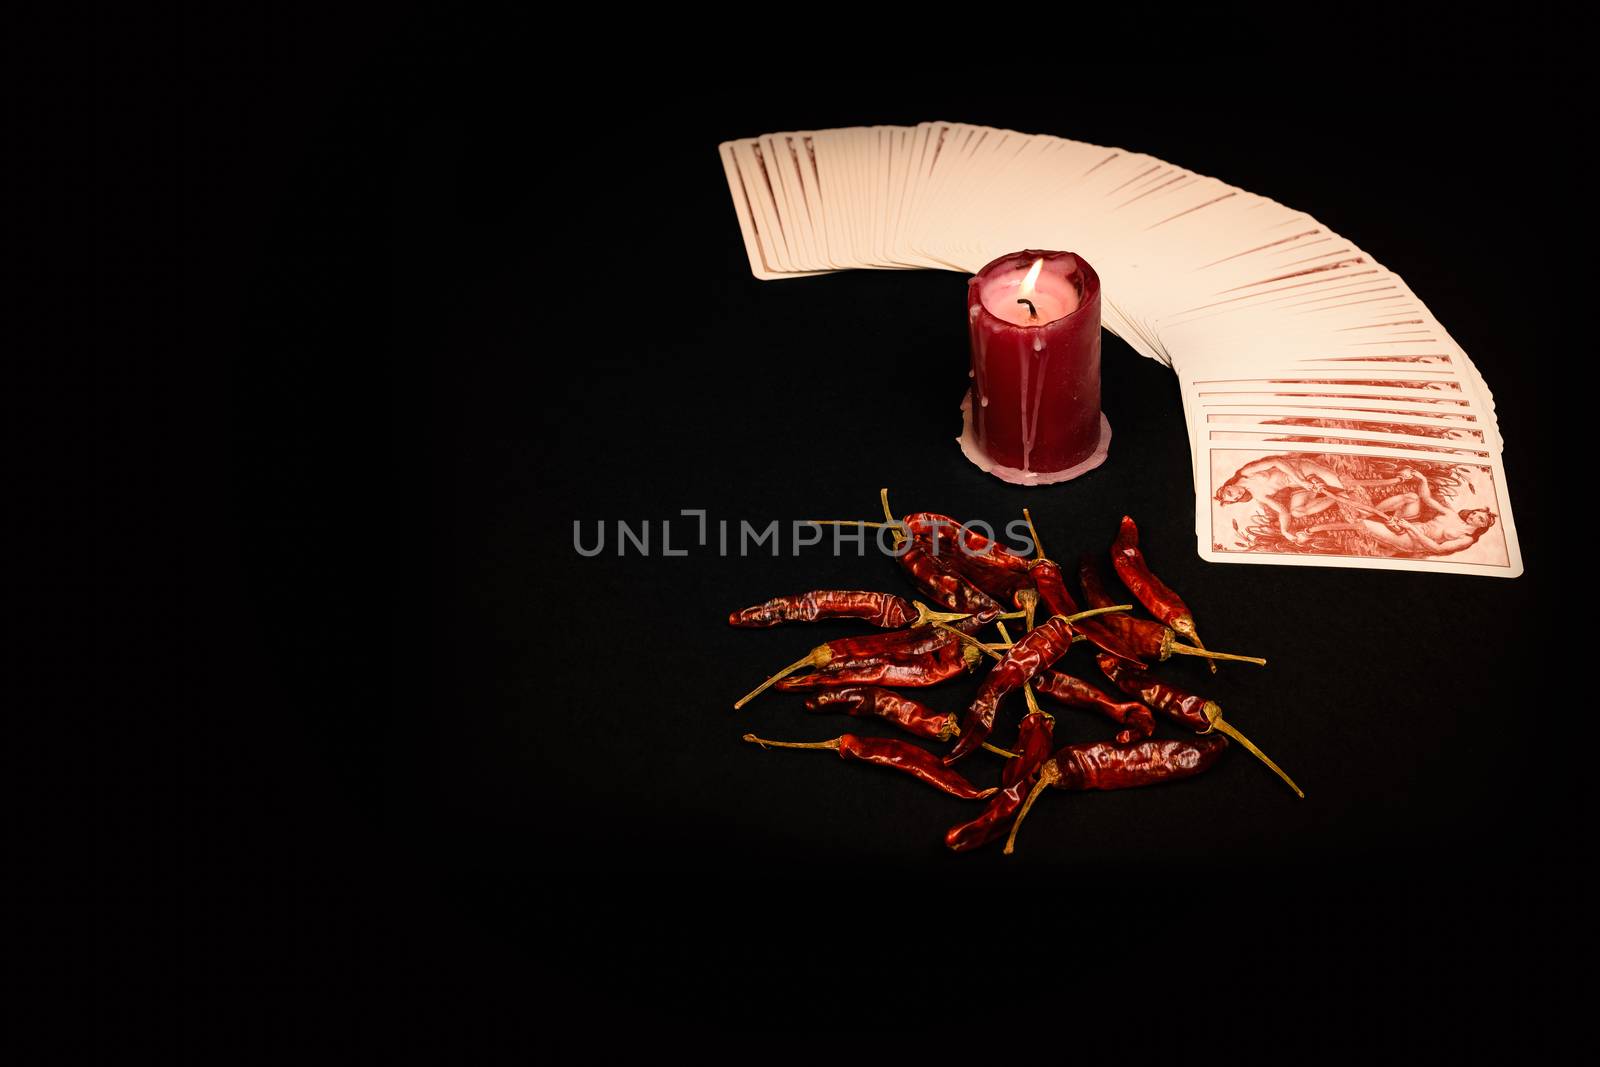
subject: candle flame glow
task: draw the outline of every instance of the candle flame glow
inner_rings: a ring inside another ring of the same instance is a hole
[[[1038,278],[1042,270],[1043,258],[1039,257],[1034,263],[1022,282],[1019,291],[1019,297],[1027,298],[1032,296]]]

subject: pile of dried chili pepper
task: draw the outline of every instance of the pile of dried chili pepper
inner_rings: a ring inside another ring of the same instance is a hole
[[[883,520],[858,524],[891,529],[899,567],[921,598],[880,591],[827,589],[782,596],[730,613],[729,625],[751,629],[828,620],[851,620],[878,628],[880,633],[828,641],[777,672],[733,705],[740,709],[768,689],[808,692],[804,708],[816,714],[842,713],[896,729],[916,739],[949,746],[942,754],[907,738],[845,734],[822,741],[776,741],[746,733],[743,739],[766,748],[834,750],[844,759],[898,770],[959,799],[987,801],[981,813],[945,832],[946,846],[963,852],[1006,837],[1005,852],[1012,852],[1018,827],[1046,788],[1074,791],[1121,789],[1176,781],[1204,773],[1221,758],[1230,738],[1252,753],[1303,798],[1299,786],[1224,717],[1218,703],[1154,676],[1151,667],[1176,655],[1204,658],[1214,673],[1220,660],[1265,666],[1265,659],[1212,651],[1201,645],[1193,613],[1177,593],[1155,576],[1140,547],[1137,525],[1125,516],[1110,546],[1110,564],[1131,596],[1119,599],[1090,555],[1080,559],[1077,571],[1084,609],[1069,591],[1062,567],[1044,555],[1030,514],[1023,510],[1035,549],[1030,557],[1016,554],[951,517],[924,511],[896,518],[882,489]],[[1041,695],[1058,704],[1093,712],[1116,727],[1110,740],[1060,744],[1053,715],[1038,700]],[[962,710],[938,710],[896,690],[933,686],[977,672],[986,664],[975,698]],[[953,767],[981,748],[1002,758],[996,785],[986,787]],[[1125,700],[1119,700],[1066,668],[1073,647],[1090,647],[1090,662]],[[1008,706],[1022,710],[1009,750],[989,743]],[[1156,737],[1158,723],[1168,723],[1186,735],[1179,739]],[[1130,614],[1136,602],[1155,618],[1142,620]],[[1007,622],[1021,629],[1013,641]]]

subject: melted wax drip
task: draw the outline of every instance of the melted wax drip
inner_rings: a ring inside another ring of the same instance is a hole
[[[1020,361],[1021,387],[1019,393],[1020,413],[1020,424],[1023,428],[1023,457],[1022,468],[1025,473],[1031,473],[1030,457],[1033,440],[1028,412],[1030,360],[1026,356]]]
[[[1042,396],[1046,378],[1046,371],[1051,353],[1045,352],[1038,370],[1033,401],[1033,414],[1027,430],[1027,437],[1030,442],[1036,437],[1039,413],[1042,409]],[[1036,353],[1043,349],[1042,337],[1036,336],[1033,340],[1033,348]]]

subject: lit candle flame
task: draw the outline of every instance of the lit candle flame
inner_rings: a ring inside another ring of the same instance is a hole
[[[1033,294],[1035,285],[1042,269],[1043,258],[1039,257],[1034,263],[1021,284],[1019,291],[1019,298],[1030,298]]]

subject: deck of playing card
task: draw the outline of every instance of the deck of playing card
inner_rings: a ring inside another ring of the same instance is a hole
[[[1193,455],[1198,551],[1209,561],[1399,568],[1515,577],[1523,569],[1503,471],[1493,398],[1473,363],[1399,277],[1309,215],[1150,156],[1061,138],[953,123],[929,122],[913,127],[869,127],[766,134],[720,145],[723,165],[753,274],[766,281],[854,268],[978,270],[998,256],[1026,247],[1080,252],[1101,275],[1103,324],[1137,351],[1178,372]]]

